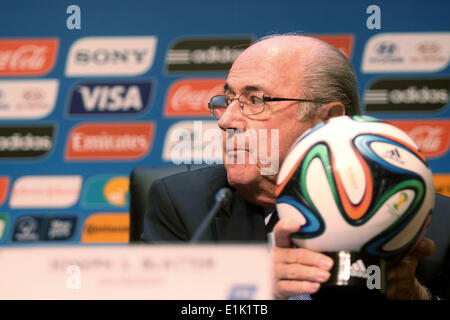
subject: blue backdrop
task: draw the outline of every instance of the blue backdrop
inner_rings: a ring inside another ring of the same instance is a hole
[[[179,92],[178,96],[199,95],[191,98],[194,104],[216,89],[218,82],[226,77],[227,62],[248,42],[269,34],[298,31],[319,36],[340,36],[350,44],[351,61],[357,73],[360,97],[363,101],[368,89],[379,90],[372,96],[370,114],[384,119],[425,121],[425,133],[417,134],[417,138],[431,143],[437,139],[441,143],[430,150],[429,162],[434,173],[439,174],[441,192],[448,190],[449,155],[448,150],[450,111],[448,107],[450,36],[450,1],[294,1],[280,0],[237,1],[136,1],[30,1],[16,0],[2,3],[0,14],[0,243],[6,245],[19,244],[117,242],[126,242],[128,203],[127,178],[132,168],[139,165],[152,166],[171,163],[163,159],[164,144],[169,128],[183,120],[210,120],[198,106],[182,106],[169,92],[186,79],[192,91]],[[380,102],[376,93],[411,89],[410,79],[423,80],[439,79],[437,83],[418,83],[415,90],[436,90],[422,95],[440,95],[434,100],[420,101]],[[135,139],[135,149],[121,154],[120,148],[108,152],[97,145],[106,141],[84,140],[85,151],[75,150],[68,157],[66,148],[77,148],[73,132],[81,132],[80,137],[107,135],[122,139]],[[381,29],[367,29],[367,7],[376,4],[381,10]],[[65,11],[73,3],[80,8],[80,29],[68,29],[66,23],[71,14]],[[25,81],[57,80],[55,107],[51,108],[52,83],[30,84]],[[125,137],[126,125],[134,122],[144,124],[134,137]],[[365,51],[372,67],[380,71],[362,70]],[[42,144],[41,148],[25,147],[27,136],[36,138],[33,143]],[[416,49],[416,59],[401,62]],[[37,109],[47,109],[47,113],[30,117]],[[381,80],[395,80],[393,85],[376,84]],[[218,43],[218,52],[206,51]],[[38,126],[53,126],[53,132],[43,129]],[[23,137],[22,142],[14,142],[14,135]],[[122,52],[113,51],[121,45],[125,48]],[[43,56],[46,60],[40,70],[40,60]],[[395,63],[400,63],[401,72],[394,68]],[[174,106],[165,110],[169,99]],[[196,93],[195,88],[193,79],[199,80]],[[135,44],[142,40],[144,50]],[[113,44],[106,43],[108,39],[116,40]],[[419,71],[417,65],[423,65],[425,69]],[[368,44],[375,40],[373,50]],[[28,180],[33,175],[38,180]]]

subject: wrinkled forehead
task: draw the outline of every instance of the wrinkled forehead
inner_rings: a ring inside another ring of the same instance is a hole
[[[312,43],[305,42],[304,44],[288,39],[276,38],[262,41],[253,45],[245,50],[234,62],[228,76],[227,83],[231,86],[260,86],[266,89],[266,91],[270,88],[286,87],[287,86],[297,88],[304,72],[304,64],[313,47]],[[293,90],[285,90],[286,93]]]

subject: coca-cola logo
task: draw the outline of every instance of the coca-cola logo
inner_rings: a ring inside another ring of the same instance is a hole
[[[9,186],[10,182],[10,178],[6,176],[0,176],[0,206],[2,206],[6,199],[8,194]]]
[[[0,40],[0,76],[9,75],[32,75],[34,76],[43,75],[47,73],[53,68],[56,58],[58,43],[57,39],[10,39],[6,40]]]
[[[165,111],[165,115],[169,117],[178,116],[184,116],[182,117],[190,116],[194,117],[199,116],[209,116],[208,103],[213,96],[223,93],[223,87],[226,79],[184,79],[173,84],[168,93],[166,100]]]
[[[47,52],[47,48],[43,46],[29,45],[24,45],[15,50],[7,50],[1,53],[3,54],[2,60],[8,61],[8,65],[11,70],[33,70],[40,69],[43,67],[46,60],[45,56]]]
[[[328,43],[329,44],[335,47],[345,54],[349,59],[351,59],[353,50],[354,39],[354,35],[352,34],[337,34],[333,35],[323,34],[319,35],[313,34],[311,36],[318,39]]]
[[[442,144],[442,136],[445,130],[441,127],[436,127],[424,125],[425,126],[418,126],[413,129],[409,132],[410,137],[416,142],[420,149],[424,152],[436,152]]]
[[[206,104],[210,99],[216,92],[220,92],[223,86],[219,85],[212,88],[213,89],[197,90],[189,85],[185,85],[180,87],[172,97],[172,103],[173,109],[178,111],[190,109],[191,110],[199,110],[204,109]]]
[[[396,126],[407,133],[418,146],[421,152],[428,157],[440,157],[448,151],[450,140],[450,120],[394,120],[389,122]]]

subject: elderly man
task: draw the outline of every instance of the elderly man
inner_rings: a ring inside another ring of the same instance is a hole
[[[317,39],[296,35],[280,35],[262,39],[248,48],[237,58],[229,72],[226,82],[224,95],[213,98],[210,106],[223,132],[224,160],[225,166],[215,166],[169,177],[155,182],[150,189],[149,208],[145,216],[143,237],[144,241],[185,241],[190,239],[213,203],[215,192],[226,185],[233,189],[231,204],[222,210],[206,232],[203,241],[267,241],[271,227],[278,220],[274,210],[276,199],[275,192],[276,174],[260,174],[269,164],[258,157],[255,162],[250,161],[252,151],[250,146],[227,148],[227,140],[236,132],[264,129],[278,129],[279,141],[271,141],[267,143],[277,143],[279,162],[283,161],[290,147],[299,136],[313,126],[334,116],[359,114],[359,102],[355,74],[347,58],[337,49]],[[300,294],[313,294],[329,277],[333,261],[327,255],[301,248],[293,248],[289,235],[301,227],[297,222],[282,219],[274,227],[274,245],[272,249],[275,269],[275,297],[281,299]],[[412,255],[390,271],[389,278],[389,298],[428,299],[427,291],[414,277],[418,259],[433,253],[433,244],[432,240],[424,239],[418,245]],[[235,161],[242,152],[246,153],[244,162]]]

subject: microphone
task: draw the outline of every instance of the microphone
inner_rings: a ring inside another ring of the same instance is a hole
[[[232,193],[229,188],[224,187],[217,192],[215,196],[215,204],[210,210],[208,214],[196,231],[192,237],[189,243],[192,244],[196,244],[204,233],[206,229],[210,224],[212,220],[216,215],[222,207],[223,207],[230,201]]]

